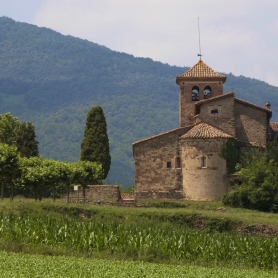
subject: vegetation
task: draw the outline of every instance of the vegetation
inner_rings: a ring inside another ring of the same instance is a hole
[[[224,146],[222,150],[221,155],[225,160],[226,158],[227,169],[227,173],[228,175],[234,173],[236,169],[236,166],[239,161],[239,149],[237,145],[237,142],[235,138],[229,138]]]
[[[141,277],[164,278],[173,278],[178,277],[196,278],[194,277],[203,278],[211,277],[218,278],[266,278],[277,277],[277,272],[272,272],[253,270],[221,268],[210,268],[191,266],[153,264],[141,262],[121,261],[114,261],[91,259],[77,258],[57,256],[40,256],[16,254],[14,253],[0,252],[0,259],[1,277],[5,278],[12,277],[20,277],[24,278],[35,277],[58,277],[62,278],[89,277],[116,278],[121,277]]]
[[[0,114],[0,142],[5,144],[12,145],[16,146],[17,136],[17,131],[19,127],[20,124],[18,118],[11,116],[13,115],[9,112],[3,115]]]
[[[28,158],[19,156],[16,147],[4,144],[0,144],[0,170],[1,192],[1,197],[3,200],[4,194],[4,187],[10,190],[4,195],[10,196],[12,201],[14,194],[24,194],[25,197],[33,197],[41,201],[43,197],[48,197],[52,196],[55,201],[56,195],[57,194],[65,193],[67,189],[68,195],[70,185],[81,184],[83,188],[90,184],[100,184],[103,177],[103,173],[101,165],[95,162],[87,162],[81,161],[74,163],[68,163],[56,161],[51,159],[47,159],[37,156]],[[85,192],[83,189],[83,200],[85,200]]]
[[[0,142],[6,144],[13,146],[16,146],[18,151],[21,156],[29,157],[38,155],[38,143],[35,139],[36,135],[35,132],[35,128],[33,124],[29,122],[27,123],[24,122],[20,123],[18,118],[13,116],[9,111],[8,113],[1,115],[0,113]]]
[[[106,122],[104,114],[102,108],[99,106],[95,106],[88,112],[87,117],[86,124],[84,132],[84,137],[81,144],[81,150],[80,161],[88,161],[100,163],[102,165],[103,173],[103,180],[107,177],[110,167],[111,162],[111,158],[109,150],[109,141],[106,128]]]
[[[278,155],[277,157],[278,149],[278,143],[276,138],[274,141],[268,143],[266,148],[250,148],[242,154],[241,164],[237,165],[239,180],[228,193],[223,196],[223,204],[230,205],[236,207],[240,207],[265,211],[278,212]]]
[[[1,38],[0,49],[1,53],[0,64],[1,75],[0,82],[0,114],[10,112],[24,121],[33,123],[36,127],[37,139],[40,143],[38,152],[45,157],[63,161],[77,161],[80,156],[80,144],[83,135],[87,111],[93,106],[101,105],[106,117],[112,160],[108,178],[111,183],[117,183],[128,185],[133,184],[133,164],[131,144],[136,141],[178,127],[178,88],[175,82],[175,77],[185,72],[188,68],[171,66],[143,58],[136,58],[131,55],[112,51],[105,47],[97,44],[69,36],[64,36],[47,28],[41,28],[28,24],[16,22],[6,17],[0,17],[0,30]],[[277,88],[260,81],[242,76],[236,77],[230,73],[225,84],[225,92],[235,89],[236,97],[264,106],[267,99],[271,101],[273,112],[278,111]],[[272,121],[278,120],[274,112]]]
[[[213,210],[218,207],[220,203],[210,203],[209,209],[204,201],[198,203],[180,202],[188,205],[178,208],[129,208],[66,204],[61,201],[54,203],[47,200],[40,203],[24,199],[13,202],[3,200],[0,204],[0,250],[23,253],[49,255],[63,255],[70,256],[70,260],[75,262],[76,258],[71,256],[114,260],[141,261],[156,263],[167,263],[169,268],[182,264],[189,266],[217,267],[216,272],[227,266],[230,270],[239,269],[251,269],[278,270],[276,237],[266,234],[262,236],[248,234],[248,231],[239,233],[242,228],[251,221],[258,223],[267,219],[278,227],[277,219],[274,215],[235,209]],[[214,211],[212,215],[205,214],[210,209]],[[249,222],[244,224],[240,222],[246,218]],[[230,218],[237,216],[236,222]],[[113,262],[109,262],[108,267],[112,267]],[[249,213],[254,213],[253,220]],[[270,276],[276,272],[269,272]],[[230,272],[227,268],[224,272]],[[122,263],[127,265],[128,261]]]
[[[33,124],[29,122],[28,123],[22,122],[24,123],[20,123],[18,128],[16,131],[16,143],[17,149],[20,155],[24,157],[28,157],[39,156],[38,145],[39,142],[35,140],[36,135],[35,132],[35,128]]]
[[[11,146],[6,144],[0,144],[0,171],[1,193],[1,199],[3,199],[4,195],[4,187],[8,185],[8,183],[11,187],[11,196],[13,196],[14,185],[15,181],[19,177],[21,173],[19,167],[19,158],[18,154],[17,149],[15,146]]]
[[[33,245],[43,245],[51,247],[58,247],[84,254],[88,253],[91,254],[106,253],[126,259],[143,260],[158,262],[164,262],[196,264],[207,266],[226,266],[271,269],[278,267],[277,258],[278,243],[276,238],[255,237],[223,234],[212,232],[210,233],[188,229],[184,229],[176,227],[172,224],[160,223],[160,228],[157,222],[148,227],[144,224],[134,225],[122,224],[115,221],[109,223],[103,220],[102,223],[91,220],[84,221],[67,219],[52,219],[49,217],[33,218],[27,215],[22,215],[18,216],[1,214],[0,217],[0,238],[6,242],[15,242],[20,241],[24,244]]]

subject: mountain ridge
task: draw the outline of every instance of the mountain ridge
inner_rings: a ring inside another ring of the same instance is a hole
[[[182,67],[172,66],[147,58],[139,58],[129,54],[114,51],[98,44],[70,36],[65,36],[51,29],[14,21],[6,17],[0,17],[0,113],[10,112],[22,121],[31,121],[35,126],[38,139],[40,152],[43,156],[59,160],[74,161],[79,159],[80,145],[83,136],[86,114],[93,105],[102,105],[105,114],[112,158],[112,164],[108,178],[110,183],[118,183],[126,185],[133,184],[133,164],[131,144],[135,141],[170,130],[179,126],[178,104],[179,90],[175,82],[176,76],[185,72],[190,67]],[[278,93],[278,88],[258,80],[241,76],[237,77],[229,72],[224,88],[224,92],[234,90],[237,97],[262,106],[268,101],[272,102],[273,120],[277,120],[278,102],[275,98]]]

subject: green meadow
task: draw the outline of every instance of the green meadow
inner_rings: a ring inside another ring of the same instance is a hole
[[[97,206],[86,204],[67,204],[62,200],[55,201],[45,200],[41,202],[25,199],[16,199],[13,203],[8,200],[0,201],[0,245],[1,277],[55,277],[131,277],[192,277],[239,277],[275,277],[278,266],[278,241],[276,237],[278,223],[276,214],[224,207],[219,203],[207,202],[167,201],[141,201],[137,207]]]

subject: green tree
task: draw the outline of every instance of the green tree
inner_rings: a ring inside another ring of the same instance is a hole
[[[6,144],[0,144],[0,169],[1,191],[1,199],[3,199],[4,195],[4,187],[8,185],[10,186],[11,190],[11,199],[13,199],[13,193],[14,185],[15,181],[18,177],[20,175],[19,166],[18,154],[15,146],[11,146]]]
[[[223,203],[226,205],[230,205],[236,207],[241,207],[263,211],[270,211],[277,212],[278,208],[278,171],[277,164],[272,160],[267,160],[266,155],[265,155],[259,159],[253,161],[249,163],[247,167],[243,168],[237,173],[239,176],[241,184],[239,185],[235,185],[228,193],[223,196]]]
[[[16,131],[16,145],[19,152],[22,157],[28,157],[38,156],[39,153],[38,148],[38,144],[39,142],[35,140],[36,135],[35,132],[35,128],[33,124],[29,122],[28,123],[24,122],[20,123]]]
[[[230,205],[236,207],[241,207],[265,211],[269,211],[278,212],[278,142],[277,138],[272,141],[267,142],[266,148],[262,147],[250,147],[245,149],[241,154],[240,162],[237,166],[239,181],[234,184],[229,192],[223,196],[223,204]]]
[[[7,113],[3,115],[0,115],[0,142],[3,143],[10,145],[16,145],[16,133],[19,126],[19,122],[18,118],[14,117],[13,117],[11,113]]]
[[[229,138],[226,143],[222,149],[221,155],[225,160],[226,158],[227,174],[231,174],[235,172],[235,167],[239,160],[239,149],[237,146],[237,142],[235,138]]]
[[[86,122],[84,133],[84,137],[81,144],[81,150],[80,161],[86,161],[97,162],[101,164],[103,169],[103,179],[106,178],[109,171],[111,162],[111,158],[109,148],[109,141],[107,133],[107,129],[106,120],[101,106],[95,106],[88,112]]]

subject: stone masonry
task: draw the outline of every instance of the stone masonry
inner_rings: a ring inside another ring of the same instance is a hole
[[[200,200],[220,200],[227,191],[229,186],[225,160],[221,155],[222,148],[230,137],[236,139],[239,147],[246,145],[265,146],[269,135],[278,134],[278,124],[269,124],[272,115],[269,102],[266,108],[235,98],[235,92],[223,93],[223,87],[226,77],[212,70],[201,60],[189,70],[175,79],[180,89],[180,127],[176,129],[148,138],[133,143],[133,153],[135,165],[135,194],[137,198],[181,199]]]

